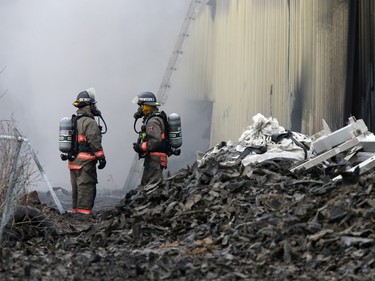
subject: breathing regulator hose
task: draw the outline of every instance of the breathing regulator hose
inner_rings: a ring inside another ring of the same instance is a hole
[[[105,121],[101,115],[99,115],[98,118],[98,125],[101,131],[101,134],[105,134],[107,131],[107,126]],[[102,126],[100,124],[100,118],[103,122],[105,127],[105,131],[103,133],[102,129]]]
[[[139,135],[141,132],[142,131],[137,131],[136,126],[136,124],[138,120],[138,118],[135,118],[134,125],[133,127],[135,132]]]
[[[142,110],[141,107],[138,107],[137,111],[134,113],[133,117],[135,118],[134,125],[134,131],[138,134],[142,133],[140,132],[142,131],[137,131],[136,128],[136,124],[138,120],[139,119],[143,117],[144,115]]]

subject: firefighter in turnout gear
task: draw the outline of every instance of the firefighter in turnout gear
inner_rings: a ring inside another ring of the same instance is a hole
[[[144,186],[150,184],[159,182],[163,177],[163,169],[167,168],[167,163],[168,153],[165,142],[166,134],[166,126],[161,115],[165,112],[160,112],[158,108],[160,105],[157,101],[155,95],[150,92],[145,92],[140,94],[132,101],[140,107],[134,115],[135,120],[134,127],[135,128],[136,121],[143,116],[143,124],[140,132],[135,131],[139,134],[138,141],[133,144],[133,148],[138,154],[140,158],[144,158],[144,169],[141,181],[141,185]]]
[[[70,171],[70,175],[72,188],[72,212],[76,213],[91,214],[93,208],[96,195],[97,174],[96,165],[99,162],[98,169],[103,169],[106,165],[106,161],[102,145],[102,135],[101,128],[95,120],[95,116],[101,117],[101,112],[96,108],[95,93],[95,88],[90,88],[78,94],[77,98],[73,105],[78,108],[75,115],[73,115],[72,119],[74,131],[73,138],[74,153],[68,156],[68,167]]]

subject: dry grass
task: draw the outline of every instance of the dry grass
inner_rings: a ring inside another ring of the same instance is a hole
[[[29,151],[28,143],[22,143],[21,148],[14,175],[14,187],[11,198],[8,204],[11,204],[10,208],[15,208],[20,197],[27,193],[37,180],[37,172]],[[12,170],[17,157],[17,149],[21,143],[15,139],[6,139],[0,138],[0,219],[4,210],[7,193],[10,185]],[[17,134],[16,125],[15,121],[1,120],[0,123],[0,135],[3,135],[19,137]]]

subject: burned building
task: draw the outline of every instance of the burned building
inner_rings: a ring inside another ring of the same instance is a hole
[[[345,125],[346,120],[351,116],[363,119],[372,131],[375,126],[373,118],[374,42],[374,1],[332,0],[328,1],[278,0],[263,1],[257,0],[212,0],[200,1],[187,39],[182,48],[182,57],[171,89],[167,106],[175,109],[181,102],[180,92],[188,101],[203,102],[209,107],[202,112],[211,114],[209,132],[196,132],[210,137],[208,142],[211,146],[221,141],[236,138],[249,123],[251,117],[257,113],[277,118],[286,128],[306,134],[313,134],[322,129],[320,120],[325,119],[332,129],[337,129]],[[185,114],[199,115],[202,111],[190,106]],[[201,119],[207,119],[204,114]]]

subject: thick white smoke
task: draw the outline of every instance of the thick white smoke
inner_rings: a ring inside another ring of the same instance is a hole
[[[0,75],[0,94],[7,92],[0,100],[0,120],[14,118],[25,137],[29,138],[53,186],[70,187],[67,163],[60,160],[58,146],[58,125],[61,118],[76,113],[72,103],[79,92],[90,87],[96,88],[98,105],[108,126],[108,133],[103,136],[103,144],[108,162],[107,167],[99,172],[99,189],[122,188],[134,156],[131,144],[136,138],[133,128],[133,113],[137,108],[130,102],[134,96],[143,91],[152,91],[156,93],[162,78],[189,5],[191,1],[161,0],[32,0],[2,0],[0,4],[0,70],[6,67]]]

